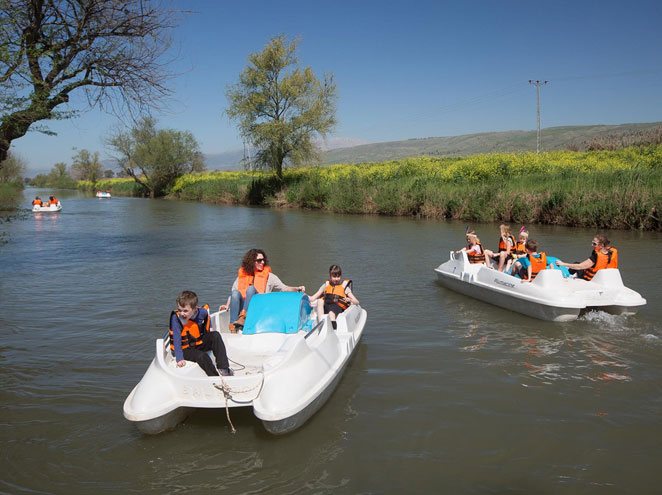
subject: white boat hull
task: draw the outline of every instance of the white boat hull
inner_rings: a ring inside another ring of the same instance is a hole
[[[112,197],[111,194],[112,193],[104,192],[97,192],[96,195],[97,198],[106,198],[110,199]]]
[[[35,212],[58,212],[62,210],[62,205],[58,201],[57,205],[41,206],[35,205],[32,207],[32,211]]]
[[[124,403],[124,416],[145,433],[154,434],[173,428],[187,417],[195,408],[217,408],[252,407],[255,415],[261,420],[268,431],[274,434],[284,434],[299,428],[326,402],[337,385],[360,340],[367,316],[366,312],[359,306],[352,306],[338,317],[338,329],[333,331],[327,318],[311,332],[300,331],[293,334],[261,334],[253,335],[231,334],[227,331],[229,317],[226,311],[212,314],[212,330],[221,332],[235,376],[208,377],[197,364],[190,362],[178,369],[163,338],[156,341],[156,356],[142,379],[131,392]]]
[[[569,321],[577,319],[581,312],[591,308],[619,314],[632,314],[647,302],[638,293],[624,286],[619,271],[615,269],[600,270],[590,282],[572,278],[564,278],[559,270],[542,270],[532,282],[524,282],[517,278],[487,267],[482,264],[470,264],[465,252],[458,253],[451,252],[449,260],[435,269],[439,283],[448,288],[482,301],[529,316],[547,321]]]

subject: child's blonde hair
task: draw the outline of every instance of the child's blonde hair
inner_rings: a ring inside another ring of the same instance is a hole
[[[502,236],[508,236],[512,235],[510,226],[506,224],[501,224],[499,228],[500,228],[500,232]]]
[[[466,237],[468,238],[475,239],[476,244],[477,243],[480,243],[480,240],[475,232],[476,231],[469,231],[466,233]]]

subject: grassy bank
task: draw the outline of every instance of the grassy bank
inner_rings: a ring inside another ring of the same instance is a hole
[[[451,159],[420,157],[381,163],[288,169],[281,184],[269,174],[245,172],[212,172],[182,176],[173,187],[173,197],[213,203],[256,205],[320,209],[333,212],[445,218],[481,222],[539,223],[601,228],[624,229],[661,230],[660,213],[662,198],[662,145],[613,151],[487,154]]]
[[[17,209],[22,199],[23,185],[19,182],[0,182],[0,212],[12,212]]]
[[[122,196],[133,196],[137,197],[142,196],[142,191],[134,179],[130,178],[115,178],[111,179],[103,179],[94,183],[90,181],[77,181],[77,189],[90,192],[103,191],[110,191],[112,194]]]

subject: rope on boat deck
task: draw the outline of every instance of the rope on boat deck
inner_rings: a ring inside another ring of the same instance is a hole
[[[221,376],[221,386],[215,383],[212,385],[224,394],[225,402],[226,416],[231,429],[232,434],[236,433],[236,431],[231,420],[229,412],[228,399],[230,399],[237,403],[249,403],[256,399],[260,395],[264,381],[264,375],[262,372],[262,378],[259,385],[240,390],[238,389],[233,390],[225,381]],[[246,393],[256,389],[259,388],[259,390],[255,397],[247,401],[243,401],[237,400],[232,397],[232,392],[237,393]]]

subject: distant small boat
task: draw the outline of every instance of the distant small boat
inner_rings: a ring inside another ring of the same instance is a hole
[[[96,197],[99,198],[110,198],[112,197],[110,192],[98,191],[96,193]]]
[[[62,206],[60,202],[59,201],[56,205],[52,205],[44,206],[34,205],[32,209],[33,212],[58,212],[62,210]]]

